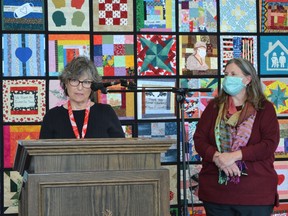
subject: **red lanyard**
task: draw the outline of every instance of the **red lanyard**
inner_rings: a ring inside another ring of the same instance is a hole
[[[78,129],[73,113],[70,101],[69,99],[68,104],[68,111],[70,120],[73,130],[74,133],[76,138],[79,139],[80,139],[80,135]],[[84,122],[82,130],[82,138],[84,138],[86,134],[87,131],[88,121],[90,110],[90,100],[88,100],[86,107],[85,113]]]

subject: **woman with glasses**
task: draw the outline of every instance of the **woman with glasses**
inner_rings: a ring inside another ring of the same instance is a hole
[[[111,106],[106,104],[95,103],[91,101],[93,94],[91,87],[93,82],[97,83],[101,82],[101,78],[98,73],[94,63],[87,58],[82,56],[75,58],[69,63],[68,63],[59,77],[61,86],[63,89],[66,96],[68,96],[68,102],[61,106],[50,109],[45,115],[41,127],[39,139],[68,138],[94,138],[125,137],[121,124],[116,114]]]
[[[207,216],[270,216],[273,210],[273,206],[278,204],[277,184],[278,182],[277,174],[273,166],[274,158],[274,153],[279,143],[280,138],[279,125],[273,104],[266,99],[262,91],[260,82],[255,69],[249,61],[241,58],[235,58],[228,61],[225,67],[222,89],[218,97],[211,101],[204,111],[198,123],[194,136],[194,142],[196,150],[202,158],[202,168],[199,174],[199,197],[203,202]]]

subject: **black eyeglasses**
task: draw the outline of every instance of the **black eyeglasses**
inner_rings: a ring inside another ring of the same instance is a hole
[[[90,88],[92,84],[92,81],[88,80],[84,80],[82,81],[75,79],[69,79],[69,84],[74,87],[76,87],[81,83],[84,88]]]

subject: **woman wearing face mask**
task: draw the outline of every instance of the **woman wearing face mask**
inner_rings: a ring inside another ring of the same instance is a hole
[[[273,210],[273,206],[278,204],[277,184],[278,178],[273,166],[274,158],[274,153],[278,145],[280,137],[279,132],[279,126],[275,110],[272,104],[265,97],[261,89],[261,85],[259,79],[253,66],[249,61],[239,58],[229,60],[225,68],[222,92],[218,96],[208,104],[199,121],[194,136],[194,142],[196,150],[202,158],[202,169],[199,175],[199,197],[203,202],[207,216],[270,216]]]
[[[188,57],[187,59],[186,68],[189,70],[206,70],[209,68],[205,61],[206,53],[206,51],[207,47],[205,42],[199,41],[195,43],[194,50],[195,52]]]

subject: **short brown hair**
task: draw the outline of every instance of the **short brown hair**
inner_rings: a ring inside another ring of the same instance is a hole
[[[78,56],[80,57],[76,57],[66,65],[61,74],[59,75],[60,85],[64,91],[65,95],[68,96],[67,91],[65,87],[69,79],[78,79],[82,74],[86,73],[93,82],[101,82],[101,78],[95,66],[93,61],[84,56]]]

